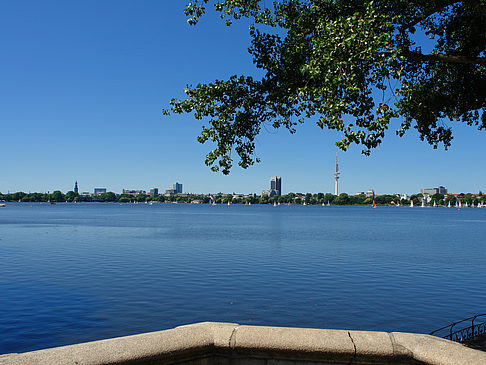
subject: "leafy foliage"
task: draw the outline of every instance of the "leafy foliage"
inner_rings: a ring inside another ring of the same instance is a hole
[[[486,125],[486,0],[448,1],[440,0],[277,0],[270,9],[265,7],[266,0],[227,0],[216,2],[209,0],[193,0],[185,9],[189,24],[196,24],[211,2],[229,26],[233,20],[244,17],[252,20],[250,53],[256,67],[264,71],[264,75],[259,81],[249,76],[232,76],[227,80],[186,87],[187,100],[171,100],[171,107],[163,113],[193,113],[195,118],[208,120],[197,140],[202,143],[212,141],[217,147],[208,153],[205,164],[228,175],[233,163],[233,151],[237,153],[239,166],[246,168],[259,160],[254,157],[255,139],[264,124],[276,128],[285,127],[293,134],[298,124],[311,119],[320,127],[340,131],[343,138],[335,144],[344,151],[353,143],[363,146],[364,155],[380,144],[393,118],[400,118],[401,124],[396,133],[401,136],[412,127],[417,129],[421,137],[435,148],[442,143],[446,149],[452,141],[451,128],[445,124],[447,120],[463,122],[484,129]],[[430,53],[421,52],[424,45],[416,44],[417,34],[422,31],[430,38],[432,44]]]

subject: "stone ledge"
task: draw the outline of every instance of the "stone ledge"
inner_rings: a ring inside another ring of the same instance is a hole
[[[441,365],[472,364],[477,365],[486,364],[486,352],[470,349],[462,345],[432,336],[418,334],[295,328],[250,326],[227,323],[215,323],[205,322],[162,331],[66,346],[18,354],[0,355],[0,365],[40,364],[45,365],[69,364],[84,365],[119,364],[136,364],[239,365],[256,365],[273,364],[277,365],[356,364],[420,364]]]

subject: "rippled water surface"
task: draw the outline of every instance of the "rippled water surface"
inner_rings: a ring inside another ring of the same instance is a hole
[[[221,206],[170,204],[8,204],[0,213],[0,353],[20,352],[86,341],[170,328],[178,325],[203,321],[233,322],[243,324],[396,331],[428,332],[449,322],[486,311],[486,209],[383,207],[259,206]]]

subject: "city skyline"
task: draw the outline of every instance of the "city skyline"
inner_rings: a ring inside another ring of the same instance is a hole
[[[393,193],[384,193],[376,192],[373,188],[358,190],[351,192],[340,192],[350,195],[368,194],[371,190],[374,195],[408,195],[423,194],[432,195],[431,190],[442,195],[468,193],[477,194],[483,191],[470,191],[452,192],[442,185],[438,185],[435,187],[430,186],[426,187],[421,187],[419,191],[415,192],[403,192],[397,191]],[[160,185],[133,189],[122,188],[120,194],[144,193],[148,195],[158,195],[161,190],[161,195],[166,194],[182,194],[183,184],[176,182],[169,185],[163,194],[164,189],[160,189]],[[211,194],[239,194],[250,195],[255,194],[260,195],[269,195],[272,190],[276,191],[276,195],[286,195],[281,192],[282,178],[273,175],[270,179],[270,190],[263,190],[261,194],[256,191],[252,192],[224,191],[219,191],[197,192],[199,191],[184,192],[184,194],[200,194],[204,195]],[[116,190],[104,187],[96,187],[94,188],[85,190],[81,189],[80,195],[86,194],[97,195],[101,193],[111,192],[116,193]],[[5,194],[18,192],[29,193],[39,192],[40,193],[51,193],[54,191],[59,190],[64,193],[71,191],[78,193],[78,180],[76,180],[74,190],[65,190],[56,189],[44,191],[14,191],[0,192]],[[314,194],[321,193],[333,193],[329,191],[309,192],[307,191],[290,191],[287,193],[310,193]],[[335,179],[335,172],[332,177]]]
[[[2,162],[0,192],[73,190],[73,176],[89,192],[101,185],[116,191],[132,187],[165,187],[178,179],[183,179],[185,191],[237,191],[242,193],[259,192],[267,186],[268,177],[277,173],[285,179],[282,193],[301,191],[316,193],[333,191],[337,132],[319,129],[313,119],[297,126],[295,134],[265,126],[256,141],[255,154],[263,161],[245,170],[235,166],[229,176],[211,172],[204,162],[206,153],[215,147],[210,144],[201,145],[196,140],[204,123],[188,115],[164,117],[161,112],[173,97],[183,98],[186,85],[226,78],[236,72],[258,75],[246,50],[249,40],[247,22],[243,20],[227,28],[211,10],[196,27],[188,26],[180,3],[148,1],[142,5],[120,0],[116,7],[117,17],[112,17],[113,5],[88,0],[81,4],[26,1],[22,3],[11,2],[5,5],[0,27],[9,37],[4,40],[0,90],[2,130],[3,139],[0,150],[7,158]],[[454,138],[449,151],[433,148],[419,139],[417,131],[412,128],[402,139],[394,134],[401,122],[396,119],[382,143],[369,157],[362,155],[360,147],[352,146],[345,152],[339,151],[339,163],[343,173],[338,189],[349,194],[370,189],[383,193],[416,193],[422,188],[444,185],[452,192],[476,192],[486,189],[486,172],[482,167],[486,149],[484,132],[458,123],[443,122],[453,128]],[[87,23],[91,25],[89,32],[81,32]]]

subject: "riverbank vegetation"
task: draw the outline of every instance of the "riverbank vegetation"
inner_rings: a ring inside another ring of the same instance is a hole
[[[486,204],[486,197],[481,191],[477,194],[467,193],[442,195],[436,194],[426,198],[421,194],[410,195],[407,200],[397,195],[377,195],[373,196],[340,194],[337,196],[330,193],[305,194],[299,193],[290,193],[285,195],[272,197],[252,195],[212,194],[180,194],[151,196],[144,194],[132,195],[109,192],[96,195],[80,195],[71,191],[65,194],[57,190],[51,193],[28,193],[20,192],[5,194],[0,194],[0,201],[15,202],[100,202],[133,203],[155,202],[160,203],[184,203],[207,204],[211,203],[222,204],[281,204],[312,205],[370,205],[374,202],[378,205],[408,205],[413,201],[414,205],[421,205],[424,198],[426,206],[439,205],[455,205],[457,201],[468,205],[481,203]]]

